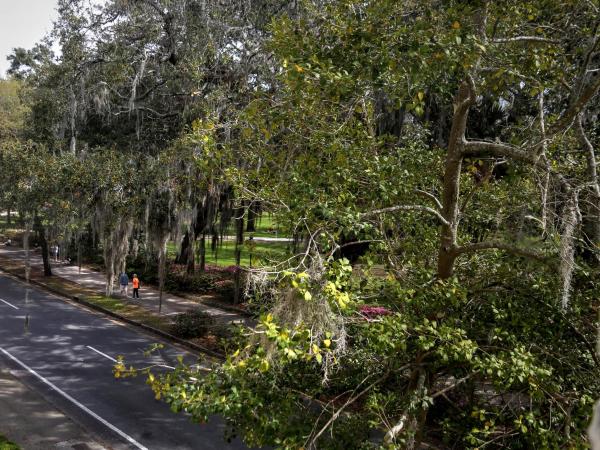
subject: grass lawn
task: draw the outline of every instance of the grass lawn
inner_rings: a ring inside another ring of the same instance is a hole
[[[256,218],[255,225],[255,231],[251,232],[245,231],[244,232],[245,239],[250,236],[263,237],[278,237],[280,238],[289,237],[281,233],[280,225],[275,221],[274,217],[270,214],[265,214],[260,217]],[[233,225],[230,225],[225,233],[225,235],[231,236],[235,235],[235,229]]]
[[[3,243],[7,236],[13,238],[22,231],[18,222],[18,215],[14,212],[11,213],[11,217],[12,217],[10,226],[8,226],[6,212],[0,214],[0,243]]]
[[[20,447],[10,441],[4,436],[0,433],[0,450],[20,450]]]
[[[279,230],[279,226],[274,220],[273,216],[269,214],[265,214],[256,220],[255,227],[256,231],[252,232],[246,232],[247,235],[252,235],[258,237],[287,237],[280,234]]]
[[[241,253],[241,266],[250,267],[250,254],[252,254],[252,266],[263,263],[275,260],[279,261],[288,255],[288,247],[287,243],[275,242],[277,243],[267,242],[255,242],[252,250],[247,244],[243,245]],[[232,241],[223,241],[222,245],[217,249],[216,255],[211,250],[209,246],[207,248],[206,259],[206,263],[225,267],[235,265],[235,243]],[[170,257],[174,257],[177,253],[177,246],[172,241],[168,245],[168,252]]]

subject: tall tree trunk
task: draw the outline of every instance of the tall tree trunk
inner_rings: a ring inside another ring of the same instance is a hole
[[[239,304],[241,297],[241,272],[240,268],[241,260],[241,253],[243,244],[244,226],[244,207],[236,209],[235,217],[236,233],[235,254],[235,258],[237,269],[234,276],[234,304]]]
[[[23,247],[26,253],[25,264],[25,276],[27,284],[29,284],[30,278],[31,266],[31,262],[29,241],[32,224],[30,219],[26,218],[25,221],[25,229],[23,241]]]
[[[159,259],[158,263],[159,265],[158,269],[159,281],[159,305],[158,309],[159,315],[162,311],[162,305],[164,289],[165,280],[166,264],[166,248],[168,240],[168,235],[161,243],[159,251]]]
[[[248,232],[256,232],[256,220],[258,216],[260,209],[260,202],[252,202],[248,209],[248,214],[246,230]]]
[[[177,256],[176,261],[177,264],[186,264],[188,260],[188,256],[190,249],[190,233],[191,232],[187,231],[186,232],[181,243],[181,248],[180,252]]]
[[[195,250],[194,252],[195,242],[192,236],[192,238],[190,241],[190,247],[189,251],[187,255],[187,261],[186,268],[187,274],[192,275],[194,274],[195,270]]]
[[[34,221],[34,227],[38,237],[40,244],[42,255],[43,264],[44,276],[51,276],[52,274],[49,258],[48,244],[47,242],[45,229],[41,222],[40,218],[36,214]]]
[[[81,258],[81,233],[78,233],[78,238],[77,253],[77,257],[78,273],[81,274],[81,267],[82,263]]]
[[[593,242],[596,258],[600,260],[600,182],[598,174],[597,161],[595,153],[595,149],[591,142],[588,138],[583,127],[583,114],[579,114],[576,119],[577,132],[580,143],[584,148],[586,152],[587,164],[587,171],[591,186],[592,193],[591,204],[589,207],[590,213],[589,215],[590,219],[592,232],[591,241]]]
[[[186,270],[188,274],[193,274],[195,269],[194,258],[194,235],[192,230],[188,230],[185,234],[182,243],[180,252],[176,260],[177,264],[186,264]]]
[[[469,109],[474,101],[474,95],[472,83],[466,80],[461,83],[454,102],[454,111],[448,145],[443,182],[442,207],[442,215],[447,222],[441,226],[440,247],[438,253],[438,278],[447,279],[453,275],[455,261],[458,255],[456,251],[457,245],[457,235],[459,216],[460,178],[463,158],[462,150],[465,139],[465,133]]]
[[[199,268],[201,272],[204,272],[206,268],[206,237],[204,233],[203,233],[201,238],[199,242],[199,260],[200,268]]]
[[[541,226],[543,235],[547,234],[548,222],[548,194],[550,186],[550,171],[545,171],[544,178],[541,184],[541,205],[542,209],[541,214]],[[544,108],[544,94],[542,90],[539,96],[538,102],[539,108],[539,117],[541,137],[543,141],[541,152],[541,155],[545,156],[547,148],[546,137],[545,117]]]
[[[11,211],[10,206],[7,210],[7,226],[10,226],[11,224]]]

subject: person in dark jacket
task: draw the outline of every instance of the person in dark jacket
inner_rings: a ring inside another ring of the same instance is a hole
[[[120,289],[121,287],[120,291],[121,295],[123,295],[127,296],[127,291],[129,280],[128,276],[126,272],[122,272],[119,277]]]

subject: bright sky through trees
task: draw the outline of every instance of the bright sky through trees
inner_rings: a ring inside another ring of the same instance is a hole
[[[10,63],[6,59],[14,47],[32,48],[45,34],[51,30],[52,22],[56,17],[56,0],[0,0],[0,5],[2,13],[0,15],[0,76],[4,77]]]

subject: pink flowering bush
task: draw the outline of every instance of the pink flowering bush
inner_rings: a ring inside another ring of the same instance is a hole
[[[384,307],[378,306],[373,306],[365,305],[360,308],[359,312],[364,316],[365,316],[368,321],[373,320],[379,316],[384,316],[392,314],[392,311]]]

